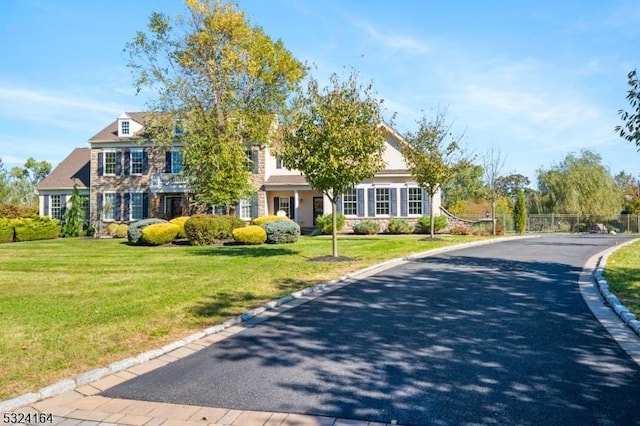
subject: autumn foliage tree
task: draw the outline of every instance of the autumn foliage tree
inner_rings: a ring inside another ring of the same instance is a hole
[[[299,93],[293,101],[291,114],[285,119],[281,128],[280,137],[281,143],[280,150],[285,164],[302,172],[310,186],[327,196],[332,206],[333,257],[338,257],[336,222],[336,198],[346,192],[364,179],[371,178],[384,167],[383,156],[385,133],[381,118],[381,100],[377,99],[371,85],[363,86],[358,83],[355,73],[351,73],[347,80],[343,81],[334,73],[330,78],[330,85],[321,90],[316,79],[310,78],[306,90]]]
[[[251,168],[247,166],[247,151],[268,143],[277,118],[286,110],[286,100],[305,75],[306,69],[284,46],[280,40],[274,41],[258,26],[252,25],[245,13],[237,9],[234,3],[222,0],[186,0],[188,14],[171,19],[161,13],[152,13],[147,32],[139,31],[133,41],[126,45],[125,51],[129,53],[129,66],[133,72],[137,90],[147,87],[158,93],[149,104],[151,110],[160,113],[151,115],[147,126],[148,136],[157,142],[165,144],[180,143],[183,148],[183,172],[190,181],[192,194],[200,204],[232,206],[239,200],[247,198],[253,191],[251,183]],[[174,130],[176,123],[180,129],[180,139],[176,140]]]

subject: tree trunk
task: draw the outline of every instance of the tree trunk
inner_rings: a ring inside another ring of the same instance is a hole
[[[496,234],[496,203],[495,199],[496,198],[492,199],[492,215],[491,213],[492,221],[492,235],[495,236]]]
[[[332,257],[338,257],[338,253],[337,230],[337,210],[335,198],[331,200],[332,208]]]

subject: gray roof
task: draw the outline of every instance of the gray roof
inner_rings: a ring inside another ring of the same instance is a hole
[[[90,185],[90,157],[91,153],[89,148],[75,148],[48,176],[37,185],[37,190],[47,190],[72,189],[76,182],[78,189],[88,189]]]
[[[304,185],[308,185],[308,184],[304,176],[300,175],[272,175],[266,180],[265,185],[290,185],[295,186]]]

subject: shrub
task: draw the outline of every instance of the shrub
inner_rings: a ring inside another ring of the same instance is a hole
[[[193,245],[209,245],[217,243],[223,240],[228,240],[233,238],[232,233],[233,229],[244,227],[245,223],[236,216],[224,215],[215,215],[199,214],[191,217],[186,221],[184,226],[187,237]]]
[[[128,239],[128,243],[134,245],[138,245],[142,244],[142,231],[144,228],[153,224],[166,223],[167,221],[162,219],[152,218],[144,219],[133,223],[128,226],[128,230],[127,235]]]
[[[493,226],[491,221],[480,221],[482,222],[477,222],[473,224],[472,229],[474,235],[483,236],[487,236],[492,235],[493,231]],[[504,235],[504,227],[498,222],[496,222],[496,235]]]
[[[333,214],[326,214],[321,216],[317,217],[316,222],[316,226],[319,231],[323,234],[332,234],[332,220]],[[336,217],[336,231],[339,232],[343,229],[345,221],[345,215],[338,213]]]
[[[179,230],[178,234],[176,238],[178,238],[182,239],[187,238],[186,232],[185,231],[184,226],[186,222],[190,217],[188,216],[181,216],[170,220],[170,223],[176,224],[179,228]]]
[[[59,221],[57,219],[53,219],[46,217],[37,216],[33,218],[26,218],[14,219],[11,221],[14,227],[15,234],[15,241],[28,241],[48,239],[55,239],[60,235],[61,229]]]
[[[122,224],[112,223],[108,225],[107,230],[108,235],[109,235],[115,238],[126,238],[128,234],[128,226],[125,224]]]
[[[473,232],[470,226],[467,225],[463,223],[458,223],[450,228],[450,233],[453,235],[471,235]]]
[[[391,217],[388,225],[387,232],[391,234],[410,234],[414,232],[414,227],[406,221],[401,219]]]
[[[431,223],[430,216],[425,215],[420,218],[417,223],[417,229],[419,233],[430,233],[430,225]],[[434,221],[434,232],[438,232],[443,230],[447,228],[448,222],[446,216],[442,215],[436,215]]]
[[[297,241],[300,235],[300,228],[298,224],[290,220],[288,221],[275,221],[267,223],[262,226],[266,232],[266,243],[272,244],[293,243]]]
[[[370,235],[377,234],[380,230],[380,225],[378,222],[370,221],[365,221],[357,223],[353,227],[353,233],[360,235]]]
[[[291,220],[288,217],[284,216],[270,215],[266,215],[268,216],[263,216],[255,218],[250,221],[251,225],[256,225],[261,226],[267,223],[269,223],[275,221],[287,221]]]
[[[175,239],[179,232],[179,226],[173,223],[166,222],[168,223],[158,223],[147,226],[142,229],[141,238],[142,244],[146,245],[157,246],[169,243]]]
[[[14,227],[11,220],[3,218],[0,218],[0,243],[13,242],[14,238]]]
[[[8,204],[0,203],[0,218],[6,218],[10,219],[17,218],[33,218],[38,216],[38,211],[37,207],[31,207],[26,205],[16,204]]]
[[[251,225],[246,227],[233,229],[232,233],[233,237],[236,242],[244,244],[255,245],[264,243],[267,239],[267,234],[264,228],[260,226],[256,225]]]

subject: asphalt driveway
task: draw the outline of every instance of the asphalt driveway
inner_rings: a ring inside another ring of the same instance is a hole
[[[375,275],[311,301],[176,362],[105,391],[104,396],[228,408],[309,414],[416,425],[506,424],[621,425],[640,424],[640,369],[596,320],[581,297],[577,281],[586,259],[616,243],[621,237],[587,235],[583,236],[554,236],[506,242],[458,250],[418,260]]]

